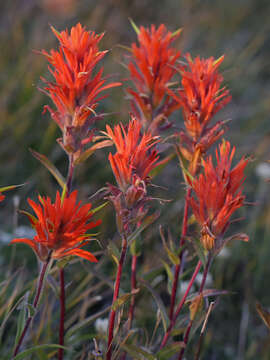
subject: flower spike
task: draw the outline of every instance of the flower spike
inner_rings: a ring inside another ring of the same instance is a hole
[[[103,66],[96,73],[96,67],[108,51],[100,51],[98,46],[104,34],[99,35],[85,29],[79,22],[77,25],[71,28],[70,35],[67,30],[59,33],[52,26],[52,30],[59,41],[59,49],[50,51],[49,53],[44,50],[40,51],[47,59],[50,64],[49,70],[55,81],[50,81],[42,79],[46,85],[44,90],[51,98],[56,108],[56,111],[48,105],[44,107],[50,112],[52,118],[57,124],[63,132],[63,137],[60,141],[60,143],[68,154],[74,154],[78,157],[86,143],[90,142],[93,136],[93,129],[91,129],[96,120],[100,118],[95,112],[98,102],[106,96],[102,93],[109,88],[121,85],[122,84],[117,82],[111,83],[106,83],[106,79],[102,78],[103,70]]]
[[[184,118],[185,129],[179,133],[180,141],[180,149],[183,155],[188,161],[192,162],[196,153],[204,154],[210,147],[214,143],[224,134],[224,129],[225,121],[220,121],[212,125],[210,124],[214,115],[226,105],[231,99],[229,92],[222,84],[223,78],[218,69],[224,58],[223,56],[216,60],[212,57],[205,59],[197,57],[193,60],[190,54],[186,55],[187,64],[179,67],[182,78],[182,88],[175,93],[168,89],[168,91],[175,100],[181,106]],[[196,168],[196,164],[193,164],[193,168]]]
[[[196,219],[201,227],[201,242],[206,250],[219,250],[223,245],[224,241],[223,236],[229,225],[232,214],[239,208],[243,206],[245,197],[242,193],[241,187],[245,179],[244,174],[244,170],[249,160],[242,158],[236,166],[232,169],[232,161],[235,151],[234,146],[231,151],[231,147],[230,142],[226,141],[221,144],[216,152],[217,166],[213,165],[212,157],[210,155],[206,160],[202,160],[203,173],[192,180],[188,178],[189,183],[196,196],[189,199],[190,204]]]
[[[77,191],[74,191],[62,201],[59,192],[57,192],[54,204],[49,197],[43,197],[39,196],[39,200],[40,204],[36,203],[30,199],[27,201],[34,211],[36,217],[25,212],[31,224],[36,231],[36,235],[33,239],[23,238],[12,239],[11,243],[24,243],[30,246],[35,252],[41,261],[46,261],[49,255],[55,259],[60,259],[67,256],[74,255],[84,258],[92,262],[97,262],[95,256],[89,252],[81,249],[85,245],[88,243],[89,237],[85,232],[101,224],[101,220],[94,222],[88,222],[92,216],[90,203],[81,206],[81,202],[77,203]]]
[[[133,113],[142,124],[144,129],[148,129],[154,134],[158,133],[162,124],[166,124],[167,118],[179,105],[167,93],[167,88],[176,71],[175,65],[177,60],[180,56],[180,52],[173,48],[172,44],[180,34],[180,30],[174,33],[169,32],[163,24],[157,28],[153,25],[149,28],[145,28],[141,26],[137,32],[138,44],[132,43],[131,54],[128,65],[131,80],[136,90],[128,87],[127,91],[131,96],[131,104]]]

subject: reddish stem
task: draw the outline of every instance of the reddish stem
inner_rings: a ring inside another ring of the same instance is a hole
[[[119,294],[120,284],[123,267],[124,262],[127,250],[127,240],[123,235],[122,240],[122,248],[119,262],[117,270],[117,274],[115,283],[114,290],[112,305],[113,305],[118,298]],[[110,314],[109,321],[108,340],[107,349],[106,360],[111,360],[112,352],[112,346],[114,327],[116,312],[115,310],[111,309]]]
[[[187,345],[190,333],[190,332],[193,322],[194,321],[190,320],[187,328],[185,333],[183,343],[184,341],[185,346],[181,348],[179,355],[178,360],[182,360],[182,358],[184,354],[186,346]],[[207,276],[210,266],[212,258],[210,254],[209,254],[208,258],[203,274],[202,282],[201,282],[199,290],[199,295],[202,293],[204,288]]]
[[[202,264],[203,263],[199,260],[193,274],[191,279],[186,290],[184,295],[181,300],[175,312],[173,317],[170,322],[170,324],[165,334],[161,344],[161,348],[163,348],[166,344],[168,340],[172,330],[176,322],[178,316],[183,306],[191,288],[194,282]]]
[[[180,240],[179,247],[181,251],[179,255],[179,262],[180,263],[175,266],[174,277],[171,295],[170,310],[170,312],[169,317],[171,321],[173,319],[175,303],[179,277],[181,267],[183,259],[183,253],[182,248],[185,242],[185,239],[187,232],[188,225],[187,227],[188,219],[188,200],[190,196],[191,192],[191,188],[188,188],[186,194],[185,200],[184,213],[182,227],[182,231]]]
[[[64,336],[65,328],[64,330],[65,312],[65,279],[64,268],[61,267],[59,270],[60,286],[60,310],[59,331],[59,345],[65,346],[64,345]],[[67,188],[67,192],[66,195],[68,196],[71,192],[73,176],[74,172],[74,163],[73,154],[69,155],[69,165],[66,183]],[[63,354],[64,350],[61,348],[59,348],[58,353],[58,360],[63,360]]]
[[[38,282],[36,293],[33,304],[33,307],[36,311],[40,297],[44,283],[44,279],[46,271],[50,261],[51,255],[50,253],[47,260],[42,266]],[[32,316],[28,316],[26,323],[20,337],[17,345],[13,353],[13,358],[18,354],[20,347],[21,346],[28,329],[31,322],[34,316],[33,314]]]
[[[62,267],[60,270],[60,315],[59,334],[59,345],[64,346],[64,329],[65,309],[65,285],[64,270]],[[63,351],[65,351],[61,348],[59,348],[58,353],[58,360],[63,360]]]
[[[136,276],[136,272],[137,262],[138,256],[134,255],[132,257],[131,272],[132,270],[131,277],[131,291],[133,291],[136,289],[137,283]],[[131,299],[129,311],[128,320],[128,328],[129,330],[132,326],[133,319],[134,315],[135,303],[135,295],[133,295]]]

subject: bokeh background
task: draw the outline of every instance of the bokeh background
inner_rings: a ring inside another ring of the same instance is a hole
[[[7,310],[25,289],[31,289],[32,284],[29,280],[36,272],[36,260],[30,250],[22,247],[13,252],[7,244],[14,231],[26,231],[23,217],[17,214],[16,208],[28,209],[26,198],[40,193],[54,196],[57,185],[48,172],[31,155],[28,149],[32,148],[46,155],[65,175],[67,163],[65,156],[55,140],[60,136],[60,132],[47,113],[42,115],[43,107],[50,100],[37,89],[42,86],[40,76],[48,77],[46,59],[32,50],[50,49],[58,45],[50,29],[50,24],[59,30],[71,27],[79,21],[90,30],[106,33],[102,41],[102,49],[111,49],[103,62],[105,74],[113,74],[114,80],[127,78],[127,71],[122,64],[125,52],[118,44],[128,46],[137,39],[128,19],[132,18],[137,25],[164,24],[172,31],[183,27],[183,32],[176,44],[183,52],[190,52],[192,56],[217,57],[226,54],[222,69],[226,85],[231,90],[232,100],[219,117],[231,119],[226,137],[237,147],[237,157],[247,154],[253,158],[248,167],[245,191],[249,204],[239,215],[245,219],[236,225],[234,231],[245,231],[250,237],[250,244],[234,243],[216,261],[211,269],[212,281],[211,287],[230,291],[230,295],[219,298],[219,304],[211,315],[204,347],[203,359],[270,359],[270,345],[268,331],[256,313],[255,304],[257,299],[266,307],[270,307],[270,198],[269,193],[270,161],[270,2],[266,0],[103,0],[98,1],[84,0],[0,0],[0,6],[0,175],[0,186],[25,183],[20,189],[9,193],[5,202],[1,203],[0,214],[0,277],[2,281],[11,278],[6,289],[1,292],[0,316],[4,316]],[[153,266],[158,270],[163,251],[157,228],[159,224],[173,224],[172,232],[176,239],[180,228],[183,204],[183,186],[180,171],[175,160],[155,181],[168,189],[161,196],[173,200],[161,209],[161,216],[144,248],[142,275]],[[110,284],[103,278],[99,289],[91,289],[96,285],[98,276],[112,274],[112,265],[103,260],[96,270],[100,275],[89,274],[90,266],[78,264],[77,284],[84,278],[83,293],[76,301],[71,297],[69,310],[74,310],[81,319],[93,310],[100,311],[110,303]],[[113,179],[107,163],[108,150],[98,152],[77,170],[75,184],[80,187],[81,196],[88,196]],[[128,120],[129,105],[123,88],[115,88],[99,107],[100,112],[113,113],[97,125],[103,130],[105,122],[114,123]],[[104,247],[115,236],[108,230],[115,226],[111,221],[113,209],[107,208],[103,215],[104,224],[100,241]],[[12,337],[15,332],[15,322],[11,316],[5,330],[2,348],[4,357],[12,343]],[[140,324],[150,332],[155,312],[140,313]],[[52,319],[45,334],[41,332],[31,335],[36,342],[49,340],[55,325]],[[182,119],[179,111],[173,118],[173,130],[181,127]],[[51,320],[55,304],[44,304],[46,316]],[[102,293],[102,301],[86,305],[90,297]],[[72,326],[76,319],[69,315],[66,326]],[[77,341],[78,351],[84,347],[83,340]],[[19,287],[15,275],[20,274],[22,280]],[[48,358],[41,351],[38,358]],[[159,276],[165,276],[160,269]]]

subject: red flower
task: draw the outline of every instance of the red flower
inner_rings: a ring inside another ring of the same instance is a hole
[[[243,206],[245,197],[242,193],[241,187],[245,179],[244,174],[244,170],[249,160],[242,158],[234,168],[230,168],[235,151],[234,147],[231,152],[231,147],[229,142],[225,142],[219,146],[219,152],[216,151],[217,164],[214,168],[211,155],[207,160],[203,160],[202,164],[204,172],[192,181],[189,177],[188,180],[197,198],[191,197],[189,201],[194,214],[202,229],[201,234],[202,236],[201,241],[206,249],[210,250],[214,247],[219,248],[220,244],[217,242],[221,241],[222,237],[229,225],[232,214],[239,208]]]
[[[102,78],[103,70],[103,66],[96,74],[95,71],[96,66],[108,51],[99,51],[98,46],[104,34],[98,35],[93,32],[88,32],[79,23],[74,28],[73,26],[69,34],[67,30],[60,33],[53,28],[52,31],[58,39],[60,43],[58,51],[52,50],[48,53],[43,50],[41,54],[45,55],[51,65],[49,70],[56,81],[52,82],[42,79],[46,84],[45,90],[53,101],[56,107],[56,111],[49,106],[46,106],[54,120],[63,132],[63,138],[61,142],[65,150],[69,153],[74,153],[81,149],[85,144],[91,140],[91,133],[89,129],[96,119],[95,111],[98,101],[105,97],[102,93],[105,90],[120,85],[120,83],[115,83],[105,84],[105,79]]]
[[[109,153],[109,160],[115,177],[119,187],[125,193],[128,187],[135,183],[137,184],[142,181],[147,182],[151,170],[157,166],[157,162],[159,157],[156,150],[152,148],[159,141],[157,136],[153,136],[149,131],[141,135],[141,131],[142,125],[134,118],[129,122],[127,132],[122,124],[115,126],[113,131],[107,124],[106,128],[108,137],[112,140],[116,147],[117,152],[113,155]]]
[[[156,29],[153,24],[150,29],[141,27],[138,33],[138,47],[134,42],[132,45],[130,61],[128,65],[131,79],[136,89],[126,89],[132,97],[132,109],[134,114],[142,123],[145,128],[149,128],[154,133],[162,121],[163,123],[173,110],[178,107],[177,103],[170,98],[167,94],[167,88],[172,78],[176,71],[175,64],[177,60],[180,56],[180,52],[173,48],[172,44],[180,34],[180,30],[173,33],[167,31],[166,27],[162,24]]]
[[[180,70],[182,77],[182,89],[178,90],[177,96],[171,90],[167,90],[181,106],[183,112],[185,127],[185,131],[180,132],[181,152],[190,162],[193,158],[195,153],[199,148],[200,153],[205,153],[212,144],[220,138],[224,132],[223,126],[225,121],[221,121],[212,126],[208,126],[213,116],[231,100],[228,90],[222,86],[223,78],[219,73],[218,69],[224,58],[223,56],[216,60],[212,57],[204,60],[197,56],[194,61],[188,53],[186,57],[188,65],[180,65]]]
[[[37,234],[33,239],[24,238],[18,239],[13,239],[11,243],[24,243],[30,246],[41,260],[45,262],[48,257],[49,253],[51,253],[52,258],[59,259],[67,256],[74,255],[84,258],[92,262],[96,262],[97,260],[94,255],[87,251],[80,249],[88,243],[89,235],[85,232],[99,225],[102,221],[89,222],[92,215],[90,211],[91,207],[90,203],[81,206],[81,201],[76,205],[77,195],[77,191],[74,191],[61,202],[60,194],[57,192],[54,205],[49,197],[39,197],[40,204],[36,204],[32,199],[27,199],[29,204],[33,209],[37,217],[32,216],[31,214],[25,213],[28,217]]]

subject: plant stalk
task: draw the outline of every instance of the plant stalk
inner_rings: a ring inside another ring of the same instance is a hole
[[[183,259],[183,255],[184,253],[182,248],[185,242],[185,238],[187,233],[188,224],[187,226],[188,220],[188,200],[190,196],[191,192],[191,188],[188,188],[186,194],[185,200],[184,213],[182,227],[182,231],[180,240],[179,247],[181,251],[179,255],[179,263],[175,267],[174,273],[174,277],[171,295],[170,310],[169,319],[172,321],[174,315],[174,311],[176,296],[180,271]]]
[[[161,348],[163,348],[166,344],[168,340],[172,330],[176,322],[178,316],[183,306],[191,288],[194,282],[202,264],[203,263],[199,260],[197,264],[191,279],[185,292],[175,312],[173,317],[170,322],[170,324],[165,334],[161,344]]]
[[[37,308],[44,284],[45,275],[51,260],[51,252],[48,257],[46,262],[43,264],[41,269],[37,286],[36,294],[34,299],[33,306],[34,310],[38,309]],[[34,316],[35,315],[28,315],[24,328],[21,334],[17,344],[13,353],[13,358],[17,355],[22,344],[30,324]]]
[[[59,345],[64,346],[64,336],[65,328],[64,330],[65,312],[65,276],[64,269],[62,266],[59,270],[60,288],[60,310],[59,331]],[[74,159],[72,154],[70,155],[69,156],[69,165],[66,183],[67,189],[67,197],[70,193],[72,188],[72,183],[74,171]],[[63,348],[59,348],[58,353],[58,360],[63,360],[63,354],[64,352]]]
[[[115,283],[114,290],[112,305],[112,307],[117,299],[118,299],[123,266],[126,255],[127,249],[127,240],[125,236],[122,236],[122,248],[120,258],[117,269],[117,274]],[[108,341],[107,347],[106,360],[111,360],[112,352],[112,346],[114,327],[116,312],[117,311],[112,308],[110,312],[109,320]]]
[[[208,272],[211,264],[212,258],[210,253],[209,252],[208,258],[203,274],[202,282],[201,282],[199,290],[199,295],[202,294],[205,284]],[[190,331],[192,327],[193,323],[193,320],[190,320],[184,336],[184,341],[183,339],[184,344],[187,345],[189,339]],[[182,360],[185,350],[186,346],[182,347],[179,354],[178,360]]]

